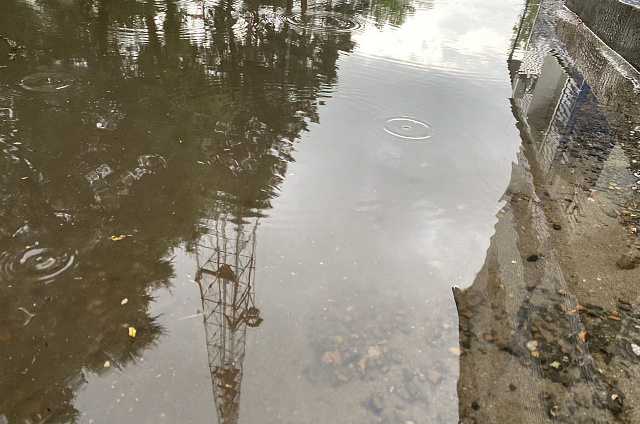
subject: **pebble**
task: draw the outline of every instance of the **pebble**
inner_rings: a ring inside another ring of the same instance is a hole
[[[640,264],[640,258],[628,255],[622,255],[618,260],[616,263],[619,268],[627,270],[633,269],[637,268]]]

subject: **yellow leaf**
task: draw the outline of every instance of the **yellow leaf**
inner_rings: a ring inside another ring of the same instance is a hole
[[[131,326],[128,329],[129,336],[135,338],[136,336],[136,332],[137,332],[135,328]]]
[[[105,361],[104,366],[106,368],[110,367],[110,363],[109,361]]]

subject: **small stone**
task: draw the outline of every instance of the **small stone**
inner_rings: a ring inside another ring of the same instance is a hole
[[[533,262],[538,261],[539,257],[537,254],[533,254],[529,256],[525,259],[529,262]]]
[[[437,384],[440,380],[442,376],[437,370],[431,369],[427,371],[427,376],[430,381],[435,384]]]
[[[499,338],[500,337],[496,335],[491,333],[485,333],[484,335],[484,339],[488,342],[493,342],[498,340]]]
[[[346,374],[339,372],[336,373],[336,377],[340,382],[344,383],[348,382],[350,378]]]
[[[582,331],[578,333],[578,337],[581,342],[586,342],[586,337],[587,333],[586,331]]]
[[[560,224],[554,223],[553,222],[552,227],[555,230],[561,230],[562,228],[562,226]]]
[[[369,400],[368,405],[372,411],[376,414],[380,414],[384,408],[383,400],[381,395],[370,396],[372,397]]]
[[[633,352],[636,356],[640,356],[640,346],[634,343],[631,343],[630,345]]]
[[[480,406],[478,402],[476,401],[474,401],[471,406],[475,411],[479,410],[480,408]]]
[[[557,370],[559,369],[561,364],[557,361],[555,361],[550,364],[551,367]]]
[[[514,384],[510,383],[509,386],[510,391],[512,391],[512,392],[516,390],[517,388]]]
[[[459,348],[457,347],[451,347],[448,349],[451,354],[455,356],[460,356],[461,352]]]
[[[380,352],[378,348],[374,346],[370,346],[368,349],[367,354],[368,358],[374,359],[375,358],[379,357],[381,353]]]
[[[538,346],[538,341],[534,340],[530,340],[532,341],[527,342],[526,346],[532,352],[537,350]]]
[[[628,270],[637,268],[640,264],[640,258],[628,255],[622,255],[618,260],[616,263],[619,268],[622,269]]]

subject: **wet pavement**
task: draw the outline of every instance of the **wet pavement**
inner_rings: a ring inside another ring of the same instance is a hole
[[[634,423],[640,421],[640,288],[640,164],[640,75],[557,1],[460,0],[266,3],[202,1],[59,0],[52,2],[5,0],[0,12],[0,423],[542,423]]]

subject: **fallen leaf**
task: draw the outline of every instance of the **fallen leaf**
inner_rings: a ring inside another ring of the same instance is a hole
[[[137,332],[135,328],[131,326],[129,326],[128,329],[128,333],[130,337],[135,338]]]
[[[106,368],[110,367],[110,361],[105,361],[104,366]]]
[[[109,238],[113,241],[118,241],[123,239],[127,237],[127,235],[114,235]]]
[[[128,299],[126,298],[125,298],[121,301],[121,305],[126,305],[124,304],[128,303]]]

